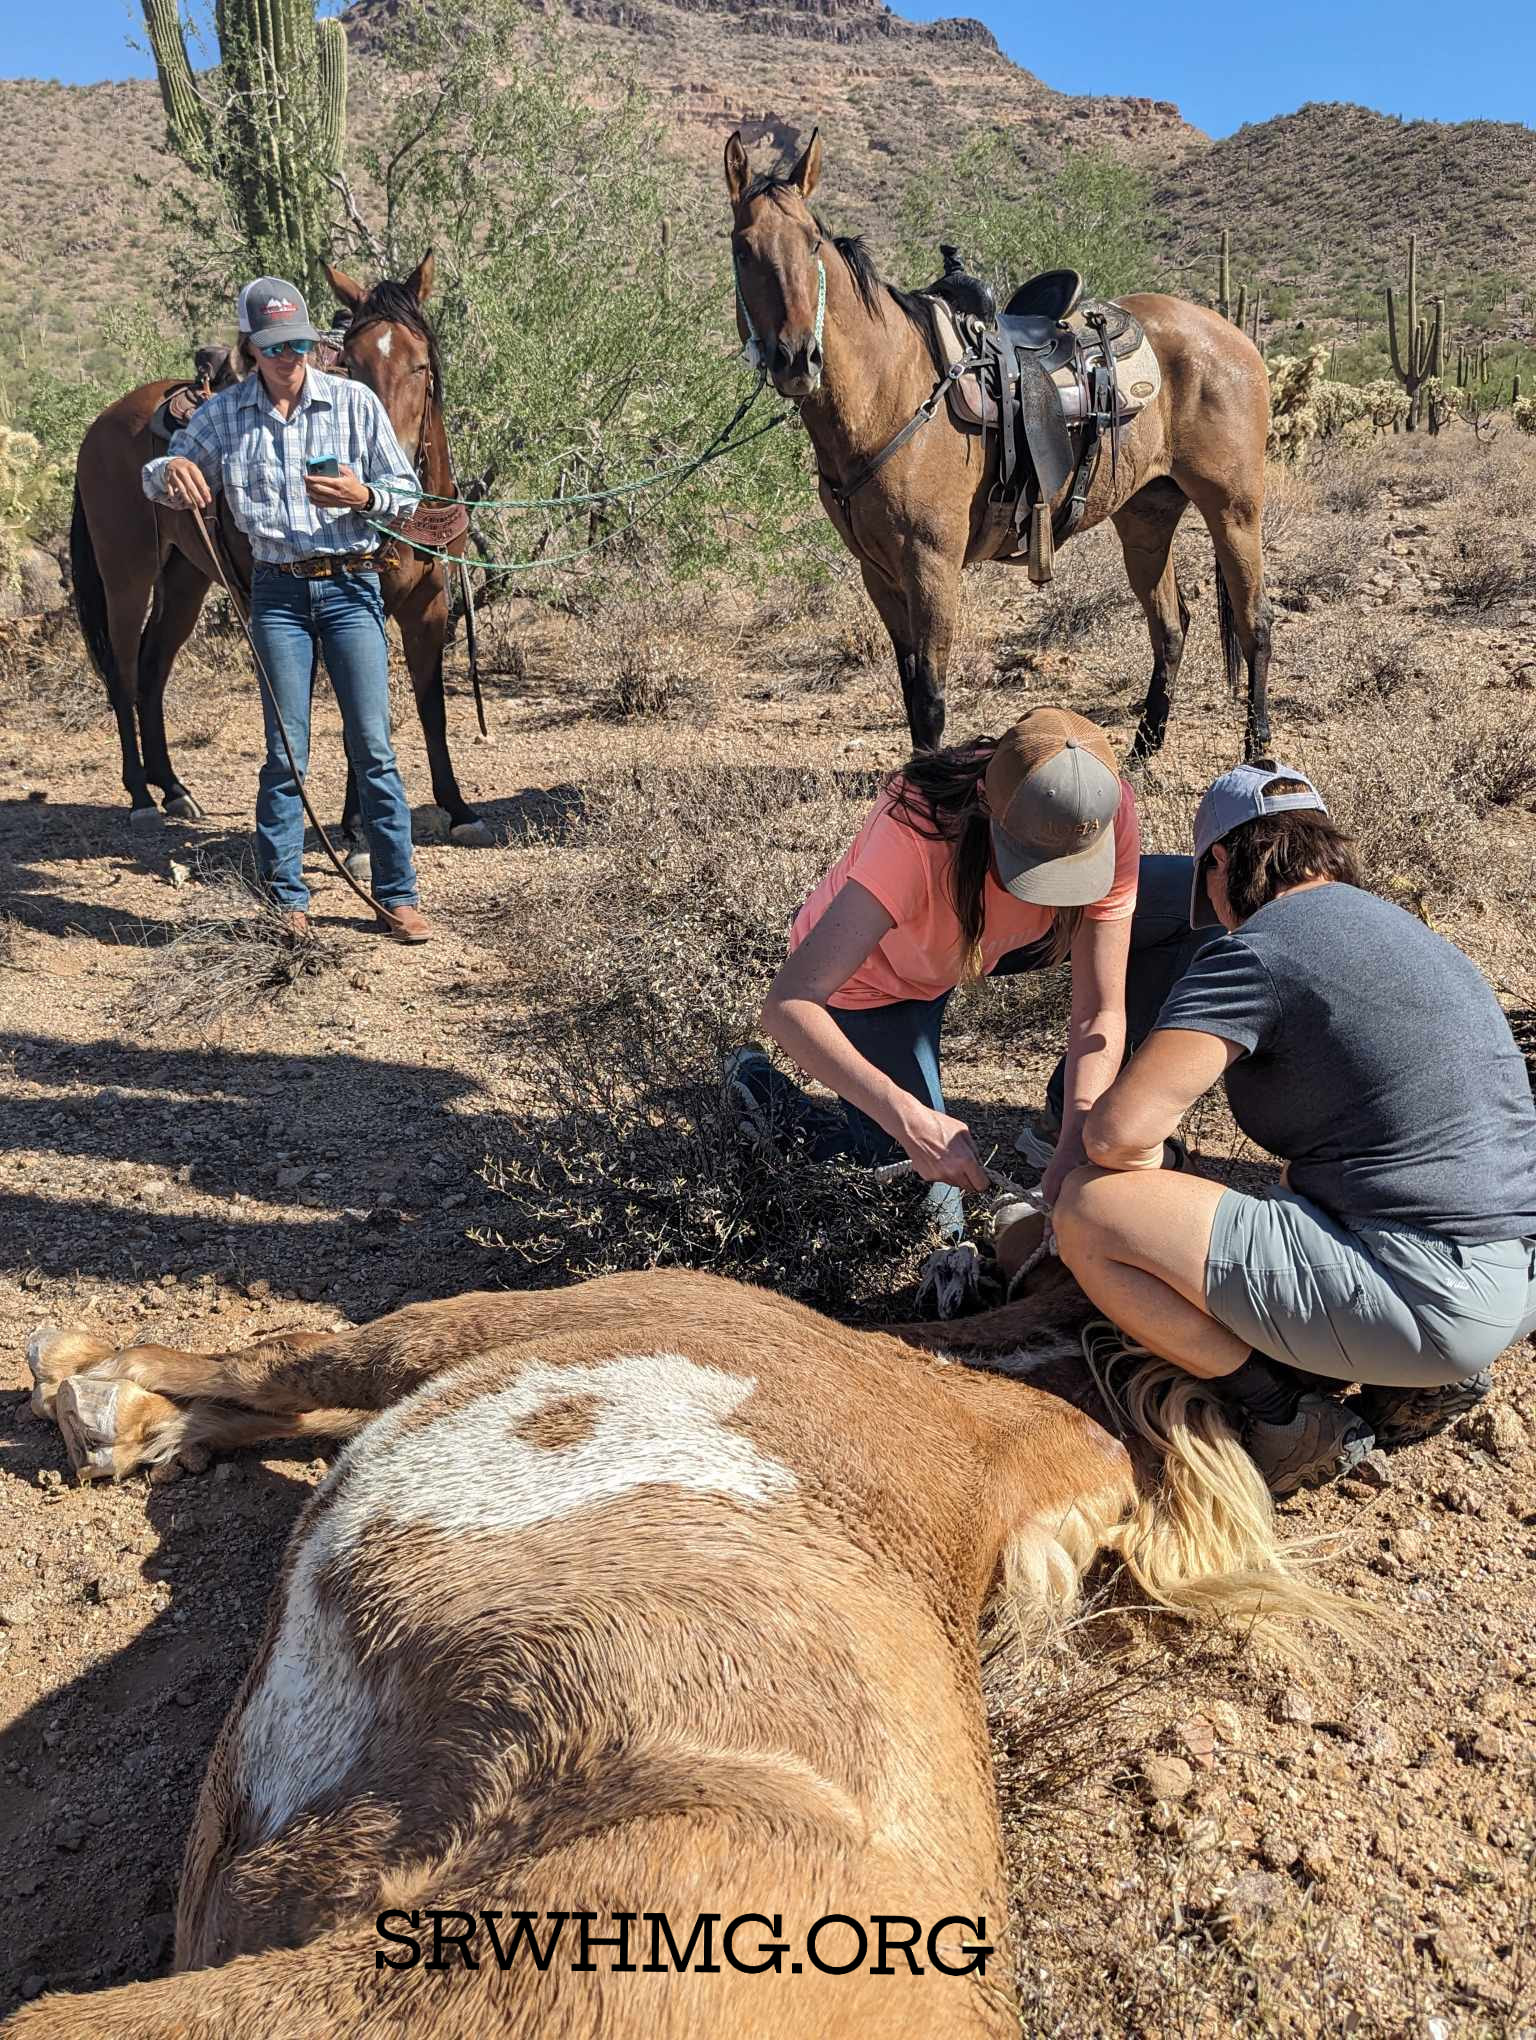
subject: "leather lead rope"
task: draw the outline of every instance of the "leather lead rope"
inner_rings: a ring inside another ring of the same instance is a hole
[[[351,891],[382,920],[389,922],[393,916],[354,877],[335,848],[310,799],[303,774],[298,769],[291,741],[271,682],[251,631],[247,610],[225,571],[220,545],[216,542],[199,505],[187,505],[215,568],[220,583],[240,623],[250,649],[257,674],[273,716],[287,761],[295,780],[303,808],[332,867]]]

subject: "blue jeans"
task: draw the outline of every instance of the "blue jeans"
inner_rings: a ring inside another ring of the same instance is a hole
[[[251,631],[281,710],[300,775],[308,771],[312,682],[322,651],[341,712],[346,754],[355,774],[372,865],[372,891],[382,906],[417,904],[410,811],[392,747],[389,727],[388,652],[378,575],[348,571],[327,579],[305,579],[257,562],[251,600]],[[275,904],[288,909],[306,909],[310,898],[301,872],[305,815],[265,689],[260,690],[268,751],[259,779],[256,818],[257,868]]]
[[[1188,919],[1193,860],[1187,856],[1142,857],[1126,984],[1127,1056],[1147,1037],[1174,982],[1213,930],[1192,930]],[[939,1112],[945,1111],[940,1065],[941,1030],[950,993],[929,1001],[905,1001],[872,1008],[828,1008],[844,1035],[862,1056],[901,1088]],[[777,1126],[802,1138],[817,1161],[842,1156],[870,1166],[901,1158],[901,1148],[876,1124],[848,1102],[826,1108],[814,1102],[780,1070],[770,1070],[768,1103]],[[933,1185],[927,1207],[944,1230],[958,1234],[963,1228],[961,1192],[951,1185]],[[996,976],[1046,968],[1047,944],[1043,942],[1007,953],[993,970]],[[1047,1105],[1059,1123],[1064,1099],[1065,1057],[1061,1058],[1048,1084]]]

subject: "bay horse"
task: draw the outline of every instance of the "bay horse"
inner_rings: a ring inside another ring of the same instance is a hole
[[[142,494],[141,469],[160,449],[150,440],[150,418],[176,382],[156,381],[133,390],[103,411],[85,433],[77,459],[71,541],[75,604],[87,649],[107,687],[117,724],[131,823],[160,820],[151,787],[163,795],[163,813],[178,819],[201,820],[204,811],[170,762],[163,697],[174,662],[194,627],[216,570],[189,511],[152,503]],[[433,283],[434,258],[430,251],[405,282],[381,280],[370,292],[327,264],[326,275],[352,316],[344,347],[344,367],[378,394],[425,490],[444,497],[456,494],[443,418],[441,366],[435,337],[422,311]],[[398,622],[429,761],[433,799],[449,816],[451,841],[484,848],[491,835],[458,787],[447,741],[443,665],[450,609],[443,562],[396,544],[393,564],[380,575],[385,611]],[[221,505],[219,521],[223,550],[249,589],[250,550]],[[354,773],[349,765],[341,835],[355,853],[362,849],[361,811]]]
[[[818,133],[788,173],[752,176],[739,131],[725,145],[725,177],[732,208],[738,330],[745,342],[755,329],[776,391],[796,402],[816,453],[822,506],[853,557],[894,646],[913,744],[936,747],[945,726],[944,690],[962,571],[983,537],[985,503],[997,473],[997,433],[976,442],[952,423],[945,404],[845,502],[839,487],[883,450],[934,394],[941,369],[931,304],[882,281],[862,240],[832,237],[807,205],[819,181],[822,151]],[[1268,753],[1267,673],[1271,643],[1260,540],[1268,411],[1268,372],[1254,344],[1220,315],[1171,296],[1137,293],[1119,301],[1145,329],[1163,373],[1160,393],[1122,431],[1116,462],[1101,461],[1078,530],[1111,520],[1118,531],[1129,582],[1148,619],[1154,663],[1130,758],[1137,763],[1162,745],[1189,620],[1170,550],[1180,518],[1192,502],[1211,531],[1218,567],[1218,608],[1227,678],[1236,692],[1247,662],[1246,757]]]
[[[1004,2040],[1021,2030],[984,1698],[1016,1704],[1030,1688],[1033,1659],[1099,1553],[1118,1554],[1142,1592],[1188,1618],[1249,1626],[1347,1619],[1353,1607],[1286,1563],[1263,1496],[1233,1508],[1214,1477],[1237,1441],[1212,1434],[1177,1478],[1153,1477],[1071,1395],[1085,1380],[1073,1325],[1085,1301],[1060,1274],[1041,1294],[970,1322],[970,1349],[1023,1381],[948,1363],[913,1343],[948,1341],[956,1326],[855,1332],[773,1292],[673,1269],[613,1275],[564,1290],[480,1293],[414,1304],[358,1329],[280,1333],[242,1351],[200,1354],[55,1331],[31,1339],[36,1406],[59,1421],[77,1471],[108,1475],[274,1437],[352,1441],[297,1523],[255,1655],[211,1755],[185,1855],[172,1975],[91,1995],[43,1997],[13,2020],[16,2040],[350,2036],[719,2040]],[[703,1963],[659,1958],[662,1917],[675,1954],[707,1920]],[[557,1959],[516,1959],[528,1929]]]

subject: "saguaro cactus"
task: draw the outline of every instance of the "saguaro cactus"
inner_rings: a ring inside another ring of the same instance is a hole
[[[141,0],[161,87],[169,147],[191,168],[224,188],[250,260],[313,289],[321,287],[320,261],[325,252],[326,178],[341,167],[345,141],[346,93],[346,34],[339,19],[315,20],[312,0],[216,0],[215,17],[220,53],[219,69],[200,80],[192,72],[178,0]]]
[[[1418,300],[1418,256],[1416,232],[1409,235],[1409,265],[1406,322],[1401,346],[1394,290],[1389,285],[1386,294],[1390,353],[1393,370],[1410,400],[1405,430],[1416,430],[1419,407],[1419,392],[1425,381],[1440,374],[1444,319],[1444,298],[1435,298],[1433,324],[1419,319]]]
[[[1220,247],[1218,296],[1218,309],[1224,318],[1230,317],[1231,293],[1231,245],[1230,230],[1224,226],[1221,230]]]

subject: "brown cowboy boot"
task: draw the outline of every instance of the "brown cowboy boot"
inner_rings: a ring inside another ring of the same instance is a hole
[[[428,942],[435,931],[415,905],[401,904],[381,911],[377,916],[376,925],[379,931],[385,933],[396,942],[413,945]]]

